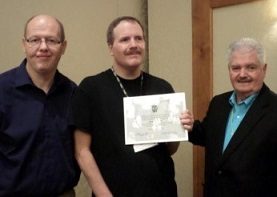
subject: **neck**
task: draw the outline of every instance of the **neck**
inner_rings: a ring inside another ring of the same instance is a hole
[[[34,72],[31,71],[33,70],[27,69],[30,67],[26,67],[27,71],[35,86],[41,89],[42,90],[47,94],[49,91],[54,81],[54,77],[55,73],[51,74],[53,73],[45,75]]]
[[[111,69],[119,85],[122,90],[122,91],[127,98],[128,96],[128,94],[122,82],[121,83],[121,79],[124,79],[123,82],[125,81],[125,83],[126,81],[125,86],[126,84],[129,89],[129,90],[133,90],[129,92],[131,92],[132,95],[142,95],[143,81],[143,73],[139,72],[142,73],[138,76],[140,76],[140,85],[139,92],[136,91],[138,82],[137,80],[134,80],[139,77],[133,78],[134,77],[130,78],[122,78],[121,76],[117,75],[115,70],[113,66]],[[128,80],[128,84],[127,82]]]
[[[237,93],[236,98],[237,103],[238,103],[246,99],[250,96],[254,94],[253,92],[252,94],[238,95]]]
[[[41,79],[41,78],[35,81],[33,79],[33,82],[37,87],[41,89],[47,94],[49,91],[52,85],[54,80],[53,78],[49,80]]]
[[[117,75],[124,79],[135,79],[140,76],[142,71],[141,72],[140,66],[133,68],[122,68],[118,66],[112,66],[113,69],[116,74]]]

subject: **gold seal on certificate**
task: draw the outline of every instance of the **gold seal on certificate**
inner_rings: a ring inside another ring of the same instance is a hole
[[[186,108],[185,92],[180,93],[162,94],[157,95],[153,95],[130,97],[124,97],[123,104],[124,102],[124,115],[125,137],[125,144],[128,145],[132,144],[135,145],[150,143],[168,142],[179,141],[188,141],[188,136],[187,132],[182,126],[179,119],[180,115]]]

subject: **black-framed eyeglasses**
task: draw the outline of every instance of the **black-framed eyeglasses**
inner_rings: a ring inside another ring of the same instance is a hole
[[[25,38],[26,43],[31,47],[36,47],[40,46],[43,41],[44,41],[46,45],[50,47],[54,47],[61,44],[63,42],[59,40],[60,39],[49,37],[44,38],[36,37],[33,37],[29,38]]]

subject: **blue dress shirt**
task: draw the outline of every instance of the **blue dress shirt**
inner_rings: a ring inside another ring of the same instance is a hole
[[[229,143],[229,142],[240,124],[244,117],[247,112],[251,106],[257,96],[257,93],[254,94],[248,97],[244,100],[238,103],[237,104],[235,92],[234,91],[229,100],[230,105],[231,103],[232,109],[229,115],[227,126],[225,132],[225,137],[224,141],[223,150],[224,151]]]
[[[67,190],[72,188],[77,184],[79,177],[79,170],[76,162],[74,158],[73,135],[74,127],[72,123],[71,104],[71,98],[76,86],[74,83],[57,71],[54,79],[54,83],[47,95],[40,89],[35,86],[26,71],[26,58],[20,66],[10,70],[0,75],[0,196],[45,196],[49,197],[53,196],[57,196]]]

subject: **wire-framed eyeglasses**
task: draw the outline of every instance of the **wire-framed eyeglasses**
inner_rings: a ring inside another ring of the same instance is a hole
[[[59,40],[60,39],[49,37],[44,38],[36,37],[32,37],[30,38],[26,38],[24,39],[29,46],[32,47],[36,47],[40,46],[43,41],[44,41],[47,46],[51,47],[55,47],[61,44],[63,42]]]

